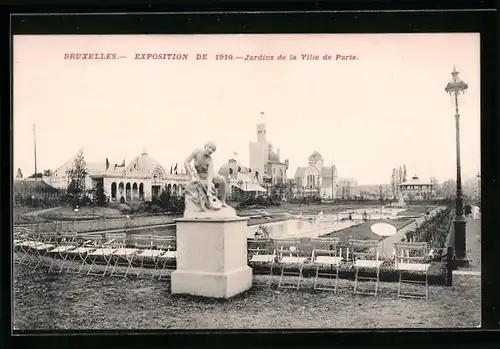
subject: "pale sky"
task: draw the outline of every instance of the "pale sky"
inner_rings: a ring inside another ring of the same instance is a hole
[[[183,161],[188,154],[209,140],[215,141],[218,147],[213,159],[219,167],[237,152],[240,163],[249,164],[249,142],[256,140],[256,124],[264,121],[267,125],[267,136],[275,148],[280,148],[281,158],[290,160],[288,176],[292,177],[297,167],[307,165],[308,156],[315,150],[323,154],[325,165],[336,164],[339,177],[353,177],[361,184],[389,183],[393,166],[406,164],[409,176],[418,175],[422,180],[435,176],[441,181],[455,177],[455,123],[452,99],[444,91],[454,65],[470,88],[460,101],[462,169],[464,178],[474,176],[480,169],[480,34],[321,34],[287,35],[92,35],[14,36],[14,170],[21,168],[26,177],[34,172],[32,127],[37,124],[37,170],[54,169],[83,149],[86,161],[105,161],[106,156],[113,163],[128,162],[145,150],[167,168],[173,163]],[[189,60],[134,60],[134,53],[189,53]],[[115,60],[64,60],[64,53],[102,53],[128,57]],[[275,56],[273,61],[214,60],[219,52],[239,56],[266,54]],[[357,60],[322,60],[324,54],[356,55]],[[319,54],[320,60],[302,60],[300,54]],[[207,60],[194,60],[197,53],[209,55]],[[288,58],[284,61],[275,59],[280,53]],[[289,60],[291,53],[298,56],[296,61]]]

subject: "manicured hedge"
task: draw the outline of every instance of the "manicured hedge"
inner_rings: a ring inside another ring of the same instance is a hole
[[[424,221],[417,229],[409,231],[405,235],[405,241],[422,242],[428,242],[429,248],[440,249],[444,249],[446,246],[446,242],[450,229],[450,225],[453,218],[453,211],[451,207],[449,207]]]
[[[429,285],[445,285],[446,277],[446,268],[444,264],[432,262],[428,272],[428,279]],[[381,265],[379,278],[381,282],[398,282],[399,278],[399,271],[394,269],[394,263],[390,261],[386,261]],[[352,263],[345,263],[339,267],[339,278],[350,280],[354,280],[355,276],[355,270]],[[256,264],[249,262],[249,265],[253,270],[254,275],[270,275],[270,264]],[[404,272],[404,277],[406,280],[425,281],[425,274],[421,272]],[[313,278],[316,274],[316,265],[306,264],[303,268],[302,273],[304,278]],[[360,269],[359,276],[372,277],[376,275],[374,270],[368,269]],[[175,269],[176,265],[176,261],[173,259],[166,261],[165,266],[171,269]],[[320,273],[336,272],[334,268],[326,267],[320,267]],[[272,270],[272,274],[279,276],[281,271],[280,266],[275,264]],[[143,267],[153,269],[154,265],[151,260],[145,259]],[[293,266],[286,266],[284,271],[291,272],[298,272],[297,268]],[[104,258],[98,257],[95,263],[103,265],[105,262]],[[138,266],[140,262],[135,260],[134,265]]]
[[[430,285],[444,285],[446,276],[446,268],[444,264],[432,262],[428,272],[428,280]],[[399,271],[394,269],[394,264],[389,261],[385,261],[380,268],[380,281],[385,282],[398,282],[399,278]],[[343,279],[354,280],[355,276],[355,270],[353,267],[352,263],[346,263],[339,268],[339,278]],[[254,274],[259,275],[269,275],[270,271],[270,265],[257,264],[249,263],[253,270]],[[421,272],[404,272],[404,278],[407,279],[419,281],[425,281],[425,274]],[[306,264],[303,268],[303,277],[315,277],[316,270],[316,266]],[[359,276],[374,277],[376,276],[375,271],[370,269],[360,269]],[[335,269],[328,267],[320,267],[319,272],[322,273],[335,272]],[[279,275],[281,271],[280,267],[275,265],[272,271],[273,275]],[[285,267],[285,271],[296,272],[299,270],[295,267]]]

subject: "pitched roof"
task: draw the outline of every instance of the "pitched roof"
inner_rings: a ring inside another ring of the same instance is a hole
[[[136,176],[150,176],[155,169],[160,169],[163,175],[164,176],[168,174],[164,167],[155,159],[150,156],[146,153],[143,153],[136,157],[124,167],[118,167],[115,172],[115,163],[110,163],[108,169],[106,169],[106,160],[98,161],[86,161],[86,167],[90,176],[99,176],[107,174],[113,175],[120,174],[124,171],[128,174],[132,174]],[[58,173],[61,175],[73,166],[73,158],[71,158],[58,167],[53,173]],[[182,173],[182,166],[181,171]]]
[[[337,177],[338,176],[336,166],[334,165],[332,166],[330,166],[322,167],[321,172],[322,177],[332,177],[333,174],[333,177]]]
[[[399,185],[430,185],[433,184],[429,181],[423,180],[421,180],[417,177],[415,176],[413,177],[405,182],[404,182]]]
[[[100,162],[96,162],[94,161],[92,162],[87,162],[87,168],[89,175],[93,175],[105,173],[106,172],[105,167],[105,161]]]
[[[309,167],[297,167],[295,174],[295,178],[303,177],[308,168]]]
[[[337,171],[335,164],[334,166],[330,166],[322,167],[321,170],[321,174],[322,178],[332,178],[332,172],[335,179],[338,176]],[[298,167],[295,174],[295,178],[302,177],[303,177],[305,173],[309,167]]]
[[[35,191],[39,190],[39,191],[43,190],[49,192],[57,192],[58,190],[42,180],[28,179],[19,180],[15,179],[13,183],[13,191],[17,192],[30,191]]]
[[[93,161],[91,162],[85,161],[88,172],[91,175],[101,174],[105,172],[105,161],[99,162]],[[57,169],[52,172],[54,173],[58,173],[61,175],[73,167],[73,163],[74,159],[72,158],[71,158],[58,167]]]

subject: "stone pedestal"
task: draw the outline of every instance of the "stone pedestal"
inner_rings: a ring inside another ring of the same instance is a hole
[[[252,270],[247,264],[247,218],[237,217],[221,218],[184,218],[177,220],[177,269],[171,274],[171,294],[186,294],[216,298],[229,298],[249,289],[252,285]]]

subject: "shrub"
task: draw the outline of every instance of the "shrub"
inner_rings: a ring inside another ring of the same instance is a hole
[[[417,229],[406,232],[406,241],[421,242],[427,242],[430,248],[439,249],[444,249],[449,230],[453,217],[453,211],[449,206],[448,208],[425,220]]]
[[[238,203],[236,208],[241,210],[242,209],[253,206],[268,207],[273,206],[277,206],[277,207],[281,206],[281,202],[273,199],[260,196],[261,197],[253,198],[248,198],[244,199]]]

